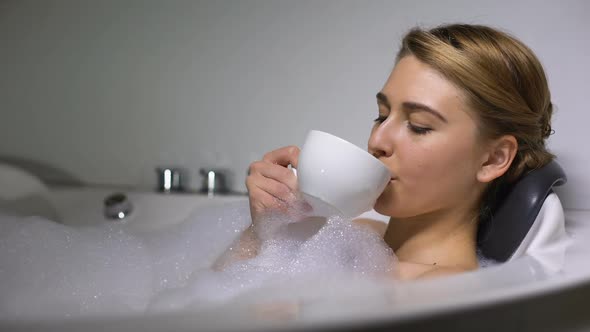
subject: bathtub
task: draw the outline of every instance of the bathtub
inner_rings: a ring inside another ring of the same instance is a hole
[[[449,277],[404,283],[382,282],[334,283],[328,291],[330,296],[319,297],[313,301],[296,303],[296,307],[288,305],[278,315],[261,313],[265,308],[251,306],[253,298],[242,297],[221,308],[193,312],[183,311],[153,314],[113,315],[101,315],[63,319],[51,318],[0,321],[0,330],[19,331],[79,331],[130,330],[153,331],[169,330],[180,331],[208,330],[223,331],[310,330],[330,329],[359,330],[394,328],[398,330],[424,328],[459,330],[521,330],[527,328],[542,329],[560,324],[560,329],[590,322],[580,309],[590,304],[590,241],[590,210],[565,210],[566,230],[572,240],[551,266],[531,257],[523,257],[507,263]],[[246,204],[247,196],[208,196],[196,194],[168,194],[122,190],[133,205],[133,212],[123,221],[108,220],[103,213],[104,198],[122,189],[103,187],[98,188],[80,187],[51,187],[42,196],[54,208],[53,212],[61,223],[72,226],[95,225],[106,223],[121,223],[131,231],[148,231],[162,229],[179,223],[196,210],[213,207],[221,209],[228,204]],[[309,285],[304,291],[310,294],[327,294],[327,290],[320,286]],[[221,254],[236,235],[215,244],[217,253]],[[562,306],[569,305],[571,301],[576,301],[576,306],[566,310]],[[268,289],[269,294],[278,290]]]

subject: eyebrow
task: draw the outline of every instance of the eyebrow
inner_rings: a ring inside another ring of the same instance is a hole
[[[415,102],[402,102],[402,108],[412,112],[420,111],[424,111],[430,113],[438,118],[443,122],[448,123],[447,119],[439,112],[423,104]],[[386,95],[379,91],[376,96],[379,103],[383,104],[386,108],[391,109],[391,105]]]
[[[378,103],[380,103],[382,104],[389,109],[391,109],[390,103],[389,102],[387,98],[382,92],[378,92],[376,96]]]

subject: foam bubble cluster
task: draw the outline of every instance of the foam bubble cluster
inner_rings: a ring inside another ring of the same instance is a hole
[[[487,257],[479,250],[478,249],[476,253],[477,255],[479,266],[480,268],[484,268],[492,266],[499,264],[499,262],[493,259]]]
[[[0,230],[0,296],[0,316],[12,318],[27,316],[73,316],[113,312],[133,312],[143,310],[152,290],[152,265],[144,244],[140,239],[115,227],[107,226],[89,229],[77,229],[39,218],[1,217]]]
[[[200,210],[182,223],[158,231],[144,232],[130,230],[119,224],[106,224],[94,227],[70,227],[37,217],[27,218],[0,215],[0,318],[16,318],[57,316],[120,315],[152,311],[191,310],[225,304],[243,294],[252,294],[270,285],[279,285],[284,289],[291,289],[289,296],[301,296],[301,292],[294,291],[295,284],[302,288],[302,282],[326,282],[340,275],[366,278],[390,275],[395,263],[395,257],[379,235],[338,216],[298,218],[297,222],[284,213],[270,216],[256,225],[261,240],[258,254],[253,258],[228,262],[221,271],[213,269],[213,264],[224,252],[234,250],[238,238],[251,224],[247,203],[242,202]]]

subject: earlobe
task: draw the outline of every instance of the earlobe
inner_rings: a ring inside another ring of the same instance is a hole
[[[516,138],[511,135],[505,135],[493,141],[490,145],[483,162],[477,174],[477,181],[484,183],[488,183],[501,176],[509,169],[518,149],[518,144]]]

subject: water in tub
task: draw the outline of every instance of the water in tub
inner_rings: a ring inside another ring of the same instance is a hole
[[[158,231],[144,232],[126,230],[118,224],[106,224],[90,227],[75,227],[63,225],[40,217],[28,217],[0,216],[0,319],[26,319],[32,317],[76,317],[98,315],[120,315],[210,308],[245,299],[267,303],[292,303],[312,302],[344,291],[336,280],[390,280],[396,261],[394,254],[378,234],[352,223],[321,203],[314,200],[314,215],[327,216],[323,218],[289,214],[278,214],[265,218],[255,229],[261,242],[257,255],[247,259],[222,261],[237,248],[237,240],[225,243],[227,253],[220,257],[212,257],[211,244],[228,238],[237,239],[251,224],[247,201],[197,211],[182,223]],[[272,293],[262,291],[271,287]]]

